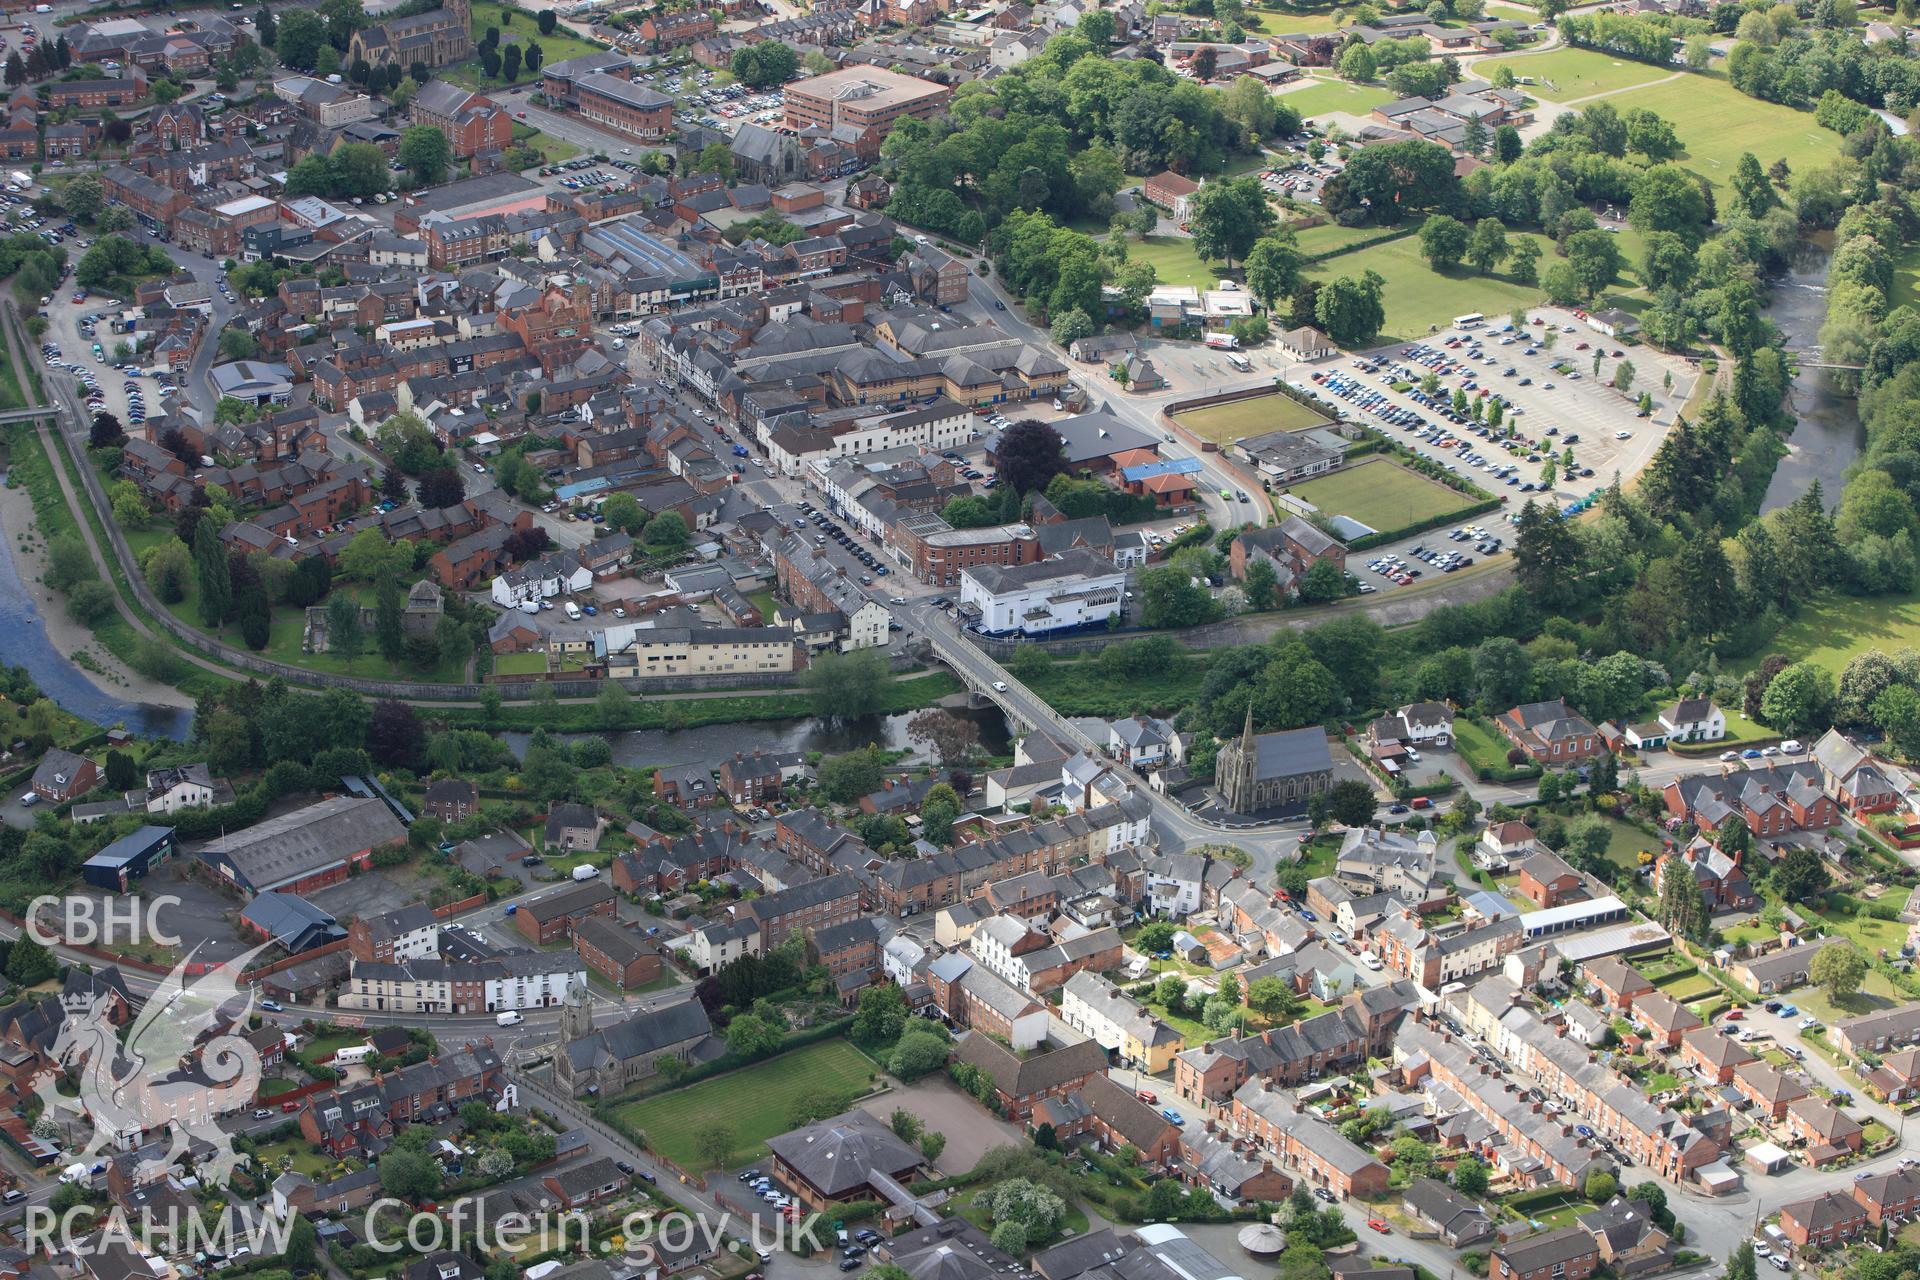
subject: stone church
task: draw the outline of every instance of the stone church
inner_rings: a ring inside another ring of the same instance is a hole
[[[1216,787],[1226,810],[1243,814],[1273,811],[1299,811],[1312,795],[1327,792],[1333,785],[1333,767],[1326,732],[1316,727],[1254,735],[1250,706],[1242,736],[1220,746],[1215,765]]]
[[[670,1057],[689,1062],[712,1037],[712,1027],[702,1003],[695,999],[643,1013],[601,1029],[595,1029],[589,991],[583,976],[577,975],[565,998],[560,1027],[560,1044],[554,1060],[555,1082],[576,1097],[618,1094],[657,1073],[660,1060]]]
[[[468,60],[474,53],[469,0],[445,0],[441,9],[367,26],[351,36],[346,61],[348,65],[363,59],[374,69],[392,63],[405,70],[418,61],[433,69]]]

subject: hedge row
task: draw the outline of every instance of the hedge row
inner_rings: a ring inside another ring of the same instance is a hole
[[[1449,513],[1445,513],[1396,529],[1363,536],[1349,544],[1349,551],[1361,551],[1393,542],[1438,528],[1454,525],[1477,516],[1498,510],[1503,504],[1499,498],[1490,498],[1482,502]]]

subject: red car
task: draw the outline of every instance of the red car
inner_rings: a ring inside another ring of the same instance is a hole
[[[1137,1096],[1140,1101],[1149,1105],[1157,1105],[1157,1094],[1152,1091],[1145,1089],[1137,1091]]]
[[[1727,1021],[1738,1021],[1743,1019],[1744,1014],[1741,1008],[1733,1008],[1725,1013],[1724,1018]]]
[[[1391,1228],[1387,1222],[1378,1218],[1371,1218],[1367,1220],[1367,1226],[1371,1229],[1381,1234],[1391,1234]]]

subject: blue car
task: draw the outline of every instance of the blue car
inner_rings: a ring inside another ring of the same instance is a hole
[[[1317,922],[1317,917],[1313,911],[1304,907],[1299,911],[1302,918],[1310,922]]]
[[[1595,1133],[1589,1126],[1583,1125],[1576,1126],[1576,1132],[1581,1136],[1585,1138],[1591,1139],[1595,1137]]]
[[[1177,1112],[1170,1108],[1164,1108],[1160,1113],[1168,1122],[1178,1127],[1184,1126],[1184,1118]]]
[[[1761,758],[1762,754],[1760,750],[1753,748],[1748,748],[1742,752],[1742,758],[1749,759],[1754,759]]]
[[[1794,1005],[1788,1004],[1783,1004],[1778,1011],[1779,1016],[1784,1017],[1793,1017],[1797,1015],[1797,1009]]]

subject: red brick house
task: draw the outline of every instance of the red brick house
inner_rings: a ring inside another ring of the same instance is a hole
[[[1519,867],[1519,892],[1544,910],[1571,900],[1584,889],[1584,880],[1567,863],[1550,851],[1542,850],[1527,857]]]
[[[575,950],[587,967],[621,990],[629,990],[657,980],[662,975],[663,965],[660,951],[634,931],[619,924],[610,916],[592,915],[574,922],[572,931]]]
[[[1168,171],[1163,172],[1147,179],[1143,185],[1142,196],[1148,202],[1172,214],[1176,219],[1183,220],[1188,217],[1191,198],[1199,191],[1199,184],[1187,177]]]
[[[1869,1223],[1868,1209],[1854,1198],[1838,1191],[1784,1205],[1780,1211],[1779,1230],[1799,1249],[1810,1245],[1823,1247],[1846,1242],[1864,1233]]]
[[[49,804],[61,804],[78,798],[93,790],[100,782],[100,770],[89,758],[53,746],[48,749],[32,774],[31,791]]]
[[[1554,700],[1516,706],[1499,716],[1495,722],[1505,736],[1537,763],[1559,765],[1574,764],[1605,753],[1606,747],[1597,729],[1584,717],[1570,710],[1563,699]],[[1575,1276],[1563,1280],[1579,1280]]]
[[[512,144],[512,120],[508,111],[485,95],[467,90],[443,80],[435,79],[420,87],[411,108],[411,118],[414,125],[430,125],[445,135],[455,158],[471,158],[483,150],[504,150]]]
[[[1826,828],[1839,819],[1839,806],[1823,788],[1820,771],[1814,764],[1802,762],[1747,769],[1733,767],[1724,772],[1698,774],[1675,779],[1663,789],[1668,813],[1691,822],[1703,831],[1712,832],[1730,815],[1739,814],[1754,835],[1775,836],[1798,830]]]
[[[756,749],[749,754],[737,752],[729,759],[723,760],[718,769],[721,788],[727,799],[736,806],[762,805],[778,798],[781,793],[782,772],[778,762]]]
[[[1866,1209],[1868,1220],[1876,1226],[1886,1219],[1907,1220],[1920,1210],[1920,1170],[1902,1168],[1853,1181],[1852,1193],[1855,1200]]]
[[[1592,1236],[1582,1228],[1571,1226],[1500,1246],[1490,1254],[1488,1280],[1586,1280],[1599,1266],[1599,1249]]]
[[[519,903],[513,908],[513,919],[520,932],[538,946],[569,937],[576,922],[595,915],[612,919],[616,915],[617,896],[611,884],[603,877],[582,882],[569,883]]]
[[[1066,1048],[1022,1058],[986,1035],[971,1035],[960,1045],[954,1060],[977,1069],[991,1081],[1003,1116],[1024,1126],[1039,1101],[1063,1097],[1082,1090],[1089,1080],[1097,1076],[1104,1078],[1108,1065],[1106,1051],[1090,1039]]]

